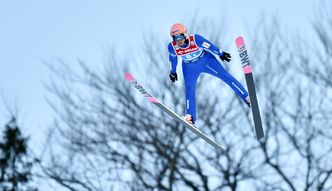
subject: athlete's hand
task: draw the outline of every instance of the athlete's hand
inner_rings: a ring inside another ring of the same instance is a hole
[[[172,71],[169,75],[170,80],[173,82],[177,81],[178,80],[177,75],[177,73],[172,73]]]
[[[224,61],[230,62],[231,60],[231,55],[229,53],[225,52],[223,52],[223,53],[220,57],[221,60]]]

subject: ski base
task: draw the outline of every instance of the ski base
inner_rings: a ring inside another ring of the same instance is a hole
[[[244,37],[239,37],[236,39],[236,43],[240,57],[245,76],[246,81],[250,99],[251,103],[251,109],[253,117],[254,124],[256,136],[257,140],[258,140],[264,137],[264,133],[262,125],[260,113],[258,103],[253,76],[252,71],[252,67],[251,67],[248,55],[243,38]]]
[[[130,73],[125,73],[125,78],[138,90],[147,98],[149,102],[153,103],[155,105],[160,109],[166,113],[178,122],[191,131],[208,143],[218,150],[224,151],[225,150],[223,146],[214,141],[198,129],[193,125],[189,123],[185,120],[183,119],[177,114],[166,106],[160,102],[145,90]]]

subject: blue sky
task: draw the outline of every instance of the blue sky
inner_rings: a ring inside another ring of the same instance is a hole
[[[310,19],[314,16],[312,8],[317,7],[318,3],[312,0],[234,0],[230,1],[212,0],[202,1],[194,0],[174,1],[176,0],[160,1],[145,0],[137,1],[122,0],[118,1],[107,1],[103,0],[97,1],[74,0],[68,1],[63,0],[51,1],[39,0],[21,1],[13,0],[9,1],[0,0],[0,92],[12,106],[17,100],[20,113],[19,117],[20,123],[26,134],[32,136],[33,145],[39,144],[47,126],[52,120],[53,114],[44,97],[49,94],[43,84],[50,81],[50,72],[41,60],[51,60],[55,58],[61,58],[70,63],[74,63],[79,58],[92,67],[101,64],[104,57],[104,47],[115,47],[121,56],[138,55],[144,33],[152,33],[164,40],[169,39],[169,27],[176,22],[189,22],[197,10],[198,16],[205,18],[210,17],[218,19],[223,15],[229,24],[227,29],[231,42],[239,35],[247,36],[251,26],[255,26],[261,13],[265,12],[269,16],[278,15],[285,27],[294,34],[300,31],[307,31],[302,35],[310,37],[309,29]],[[3,124],[7,121],[5,109],[1,100],[0,109],[0,130],[4,129]],[[166,47],[161,46],[160,50],[165,51]],[[167,61],[159,61],[167,66]]]

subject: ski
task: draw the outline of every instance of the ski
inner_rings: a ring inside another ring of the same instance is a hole
[[[247,85],[250,99],[251,103],[251,109],[253,117],[254,124],[256,136],[257,140],[258,140],[264,137],[264,133],[261,120],[260,114],[257,97],[256,94],[255,86],[252,71],[252,67],[251,67],[247,51],[245,45],[243,37],[239,36],[241,37],[236,38],[236,46],[237,46],[242,65],[244,72]]]
[[[198,136],[214,147],[219,150],[225,150],[222,146],[211,139],[206,135],[198,129],[193,125],[189,123],[185,120],[183,119],[173,111],[160,102],[144,89],[130,73],[125,73],[125,78],[139,91],[147,98],[149,102],[153,103],[155,105],[163,111],[169,115],[174,119],[190,130]]]

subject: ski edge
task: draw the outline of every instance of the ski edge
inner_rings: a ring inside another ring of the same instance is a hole
[[[264,137],[264,131],[262,125],[259,108],[257,98],[252,72],[252,67],[249,60],[243,37],[239,36],[240,37],[237,37],[235,41],[239,54],[246,79],[249,95],[250,98],[252,102],[252,107],[251,109],[254,121],[254,125],[255,129],[256,139],[259,140]]]
[[[170,116],[183,125],[194,133],[212,146],[217,149],[223,151],[225,151],[225,148],[218,143],[209,138],[209,137],[202,132],[193,125],[189,124],[188,122],[184,120],[177,114],[159,101],[146,91],[137,81],[129,72],[126,72],[124,75],[127,80],[138,90],[146,97],[147,97],[148,101],[154,104],[158,107],[163,111],[170,115]]]

